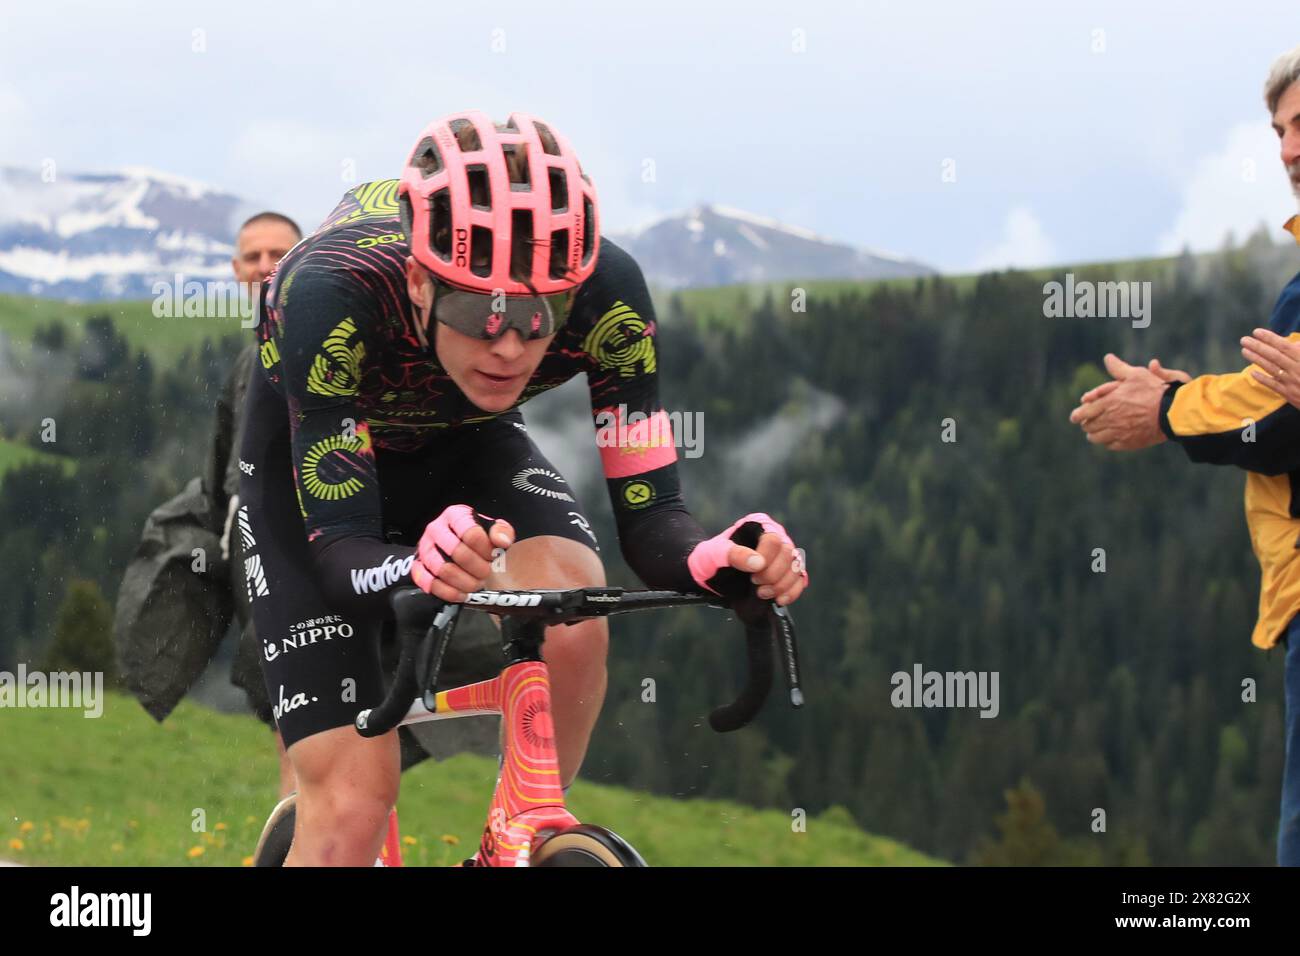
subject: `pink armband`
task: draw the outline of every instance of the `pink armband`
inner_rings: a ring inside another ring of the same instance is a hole
[[[596,438],[605,478],[613,479],[646,473],[675,463],[677,457],[671,422],[666,411],[659,409],[649,414],[638,412],[628,414],[625,405],[597,409],[594,414],[597,425]]]

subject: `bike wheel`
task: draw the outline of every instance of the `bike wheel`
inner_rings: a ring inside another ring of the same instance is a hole
[[[253,865],[257,867],[282,867],[291,847],[294,833],[296,816],[296,793],[290,793],[274,808],[264,827],[253,856]]]
[[[532,855],[531,867],[646,867],[646,863],[631,845],[616,834],[606,828],[590,824],[579,824],[556,834],[545,841]]]

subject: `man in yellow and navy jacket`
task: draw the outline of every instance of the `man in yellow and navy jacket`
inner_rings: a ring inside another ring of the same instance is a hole
[[[1261,565],[1262,577],[1258,616],[1251,641],[1264,650],[1276,646],[1300,608],[1300,478],[1300,411],[1275,392],[1253,378],[1254,366],[1237,373],[1199,376],[1186,382],[1176,380],[1165,386],[1159,405],[1159,427],[1166,437],[1180,444],[1191,462],[1238,466],[1246,471],[1245,508],[1253,549]],[[1282,337],[1300,340],[1300,274],[1288,283],[1274,306],[1267,328]]]
[[[1131,366],[1108,354],[1104,364],[1114,380],[1088,392],[1069,418],[1085,430],[1089,441],[1113,450],[1137,450],[1169,440],[1179,443],[1191,461],[1240,467],[1246,471],[1245,506],[1252,546],[1263,571],[1258,615],[1251,641],[1265,650],[1281,642],[1285,645],[1285,758],[1278,843],[1278,865],[1300,867],[1300,410],[1266,381],[1270,372],[1255,363],[1238,373],[1192,377],[1181,371],[1163,369],[1155,359],[1147,367]],[[1281,146],[1281,157],[1295,193],[1300,199],[1300,50],[1300,46],[1275,61],[1264,94]],[[1300,342],[1300,278],[1298,274],[1282,289],[1267,328],[1282,339]],[[1292,217],[1284,227],[1300,242],[1300,217]]]

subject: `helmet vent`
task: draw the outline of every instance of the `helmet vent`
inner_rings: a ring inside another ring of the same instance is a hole
[[[442,171],[443,165],[441,157],[432,138],[427,137],[420,142],[411,158],[410,165],[418,169],[422,177],[426,179]]]
[[[551,166],[549,170],[549,177],[551,200],[551,212],[562,212],[568,210],[568,196],[567,179],[563,169]]]
[[[474,152],[483,149],[477,129],[471,121],[463,118],[452,120],[449,124],[450,128],[455,135],[460,148],[464,152]]]
[[[477,208],[491,210],[492,200],[487,167],[481,164],[466,166],[466,171],[469,187],[471,205]]]
[[[525,209],[517,209],[512,212],[511,228],[512,238],[511,265],[511,278],[516,281],[528,282],[533,272],[532,266],[534,247],[534,225],[532,211]]]
[[[530,173],[525,146],[517,144],[504,144],[502,148],[503,156],[511,185],[512,190],[518,188],[524,191],[531,190]]]
[[[430,224],[430,245],[435,254],[447,262],[451,262],[451,215],[449,189],[439,189],[429,200]]]
[[[473,226],[471,233],[471,271],[474,275],[485,278],[490,276],[492,272],[493,237],[490,229],[480,226]]]
[[[553,232],[550,252],[549,267],[549,278],[556,280],[563,279],[567,273],[566,255],[568,250],[569,236],[569,229],[561,229]]]
[[[594,205],[589,197],[584,197],[583,203],[584,209],[584,220],[586,224],[583,236],[582,264],[585,266],[589,263],[594,252],[597,226],[596,222]]]
[[[548,155],[561,156],[561,151],[557,142],[553,134],[545,124],[535,121],[534,126],[542,143],[544,152]]]
[[[413,209],[411,200],[409,194],[400,194],[398,200],[400,219],[404,233],[407,237],[411,236],[413,229]]]

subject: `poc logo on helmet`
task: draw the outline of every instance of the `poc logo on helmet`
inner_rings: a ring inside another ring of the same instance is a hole
[[[466,603],[473,605],[511,606],[528,607],[539,606],[542,596],[538,594],[516,594],[493,592],[471,592],[468,596]]]
[[[468,241],[468,230],[462,227],[455,228],[455,264],[459,267],[464,267],[467,263]]]

